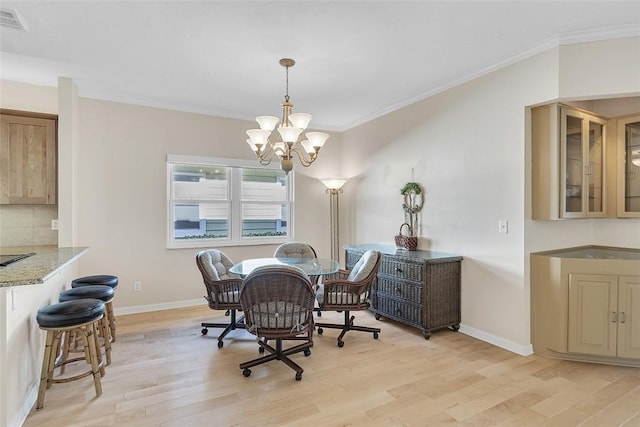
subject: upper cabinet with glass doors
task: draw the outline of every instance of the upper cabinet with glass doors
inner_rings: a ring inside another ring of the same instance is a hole
[[[606,120],[590,113],[555,103],[538,107],[532,109],[532,219],[553,219],[599,217],[606,216],[605,126]]]
[[[561,217],[566,218],[601,217],[605,216],[605,175],[604,171],[605,157],[605,120],[582,111],[560,106],[560,145],[561,167],[560,177],[561,187]]]
[[[617,132],[618,140],[618,184],[617,213],[618,217],[640,217],[640,114],[635,116],[619,119]]]

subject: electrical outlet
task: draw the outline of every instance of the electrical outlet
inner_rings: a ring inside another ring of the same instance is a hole
[[[498,232],[502,234],[508,234],[508,221],[506,220],[499,220],[498,228]]]
[[[58,220],[56,219],[52,219],[51,222],[51,230],[58,230]]]
[[[135,281],[133,285],[133,288],[134,292],[140,292],[141,290],[141,282],[139,281]]]

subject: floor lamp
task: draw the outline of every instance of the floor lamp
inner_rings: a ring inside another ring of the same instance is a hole
[[[326,193],[330,195],[330,218],[331,224],[330,228],[331,242],[331,258],[339,262],[340,262],[339,237],[339,193],[342,193],[342,186],[346,183],[347,179],[321,179],[321,181],[327,188]]]

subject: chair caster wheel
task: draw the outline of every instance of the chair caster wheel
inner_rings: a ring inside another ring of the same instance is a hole
[[[376,339],[380,338],[379,337],[379,334],[376,332],[373,333],[373,338]]]
[[[224,341],[219,340],[217,345],[219,349],[220,348],[223,348],[224,343],[222,342]]]
[[[265,351],[264,347],[260,346],[258,350],[260,354],[263,354]]]
[[[311,353],[310,349],[306,349],[305,351],[304,349],[304,355],[307,357],[311,355]]]
[[[202,335],[207,335],[208,331],[208,329],[207,328],[203,328],[201,331]]]
[[[380,314],[375,314],[374,316],[376,320],[380,320],[381,316]]]
[[[339,348],[345,347],[344,346],[344,342],[342,341],[338,341],[338,343],[337,344]]]
[[[242,373],[244,377],[249,377],[251,374],[251,370],[247,368],[245,368]]]
[[[301,381],[302,377],[302,373],[296,373],[295,378],[296,381]]]
[[[320,335],[324,334],[323,333],[323,328],[319,327],[318,326],[317,333]]]

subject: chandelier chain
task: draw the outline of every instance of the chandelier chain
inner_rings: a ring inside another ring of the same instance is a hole
[[[287,66],[285,67],[286,71],[286,81],[285,90],[286,88],[285,97],[285,101],[288,102],[290,101],[290,98],[288,93],[289,89],[289,66]]]

